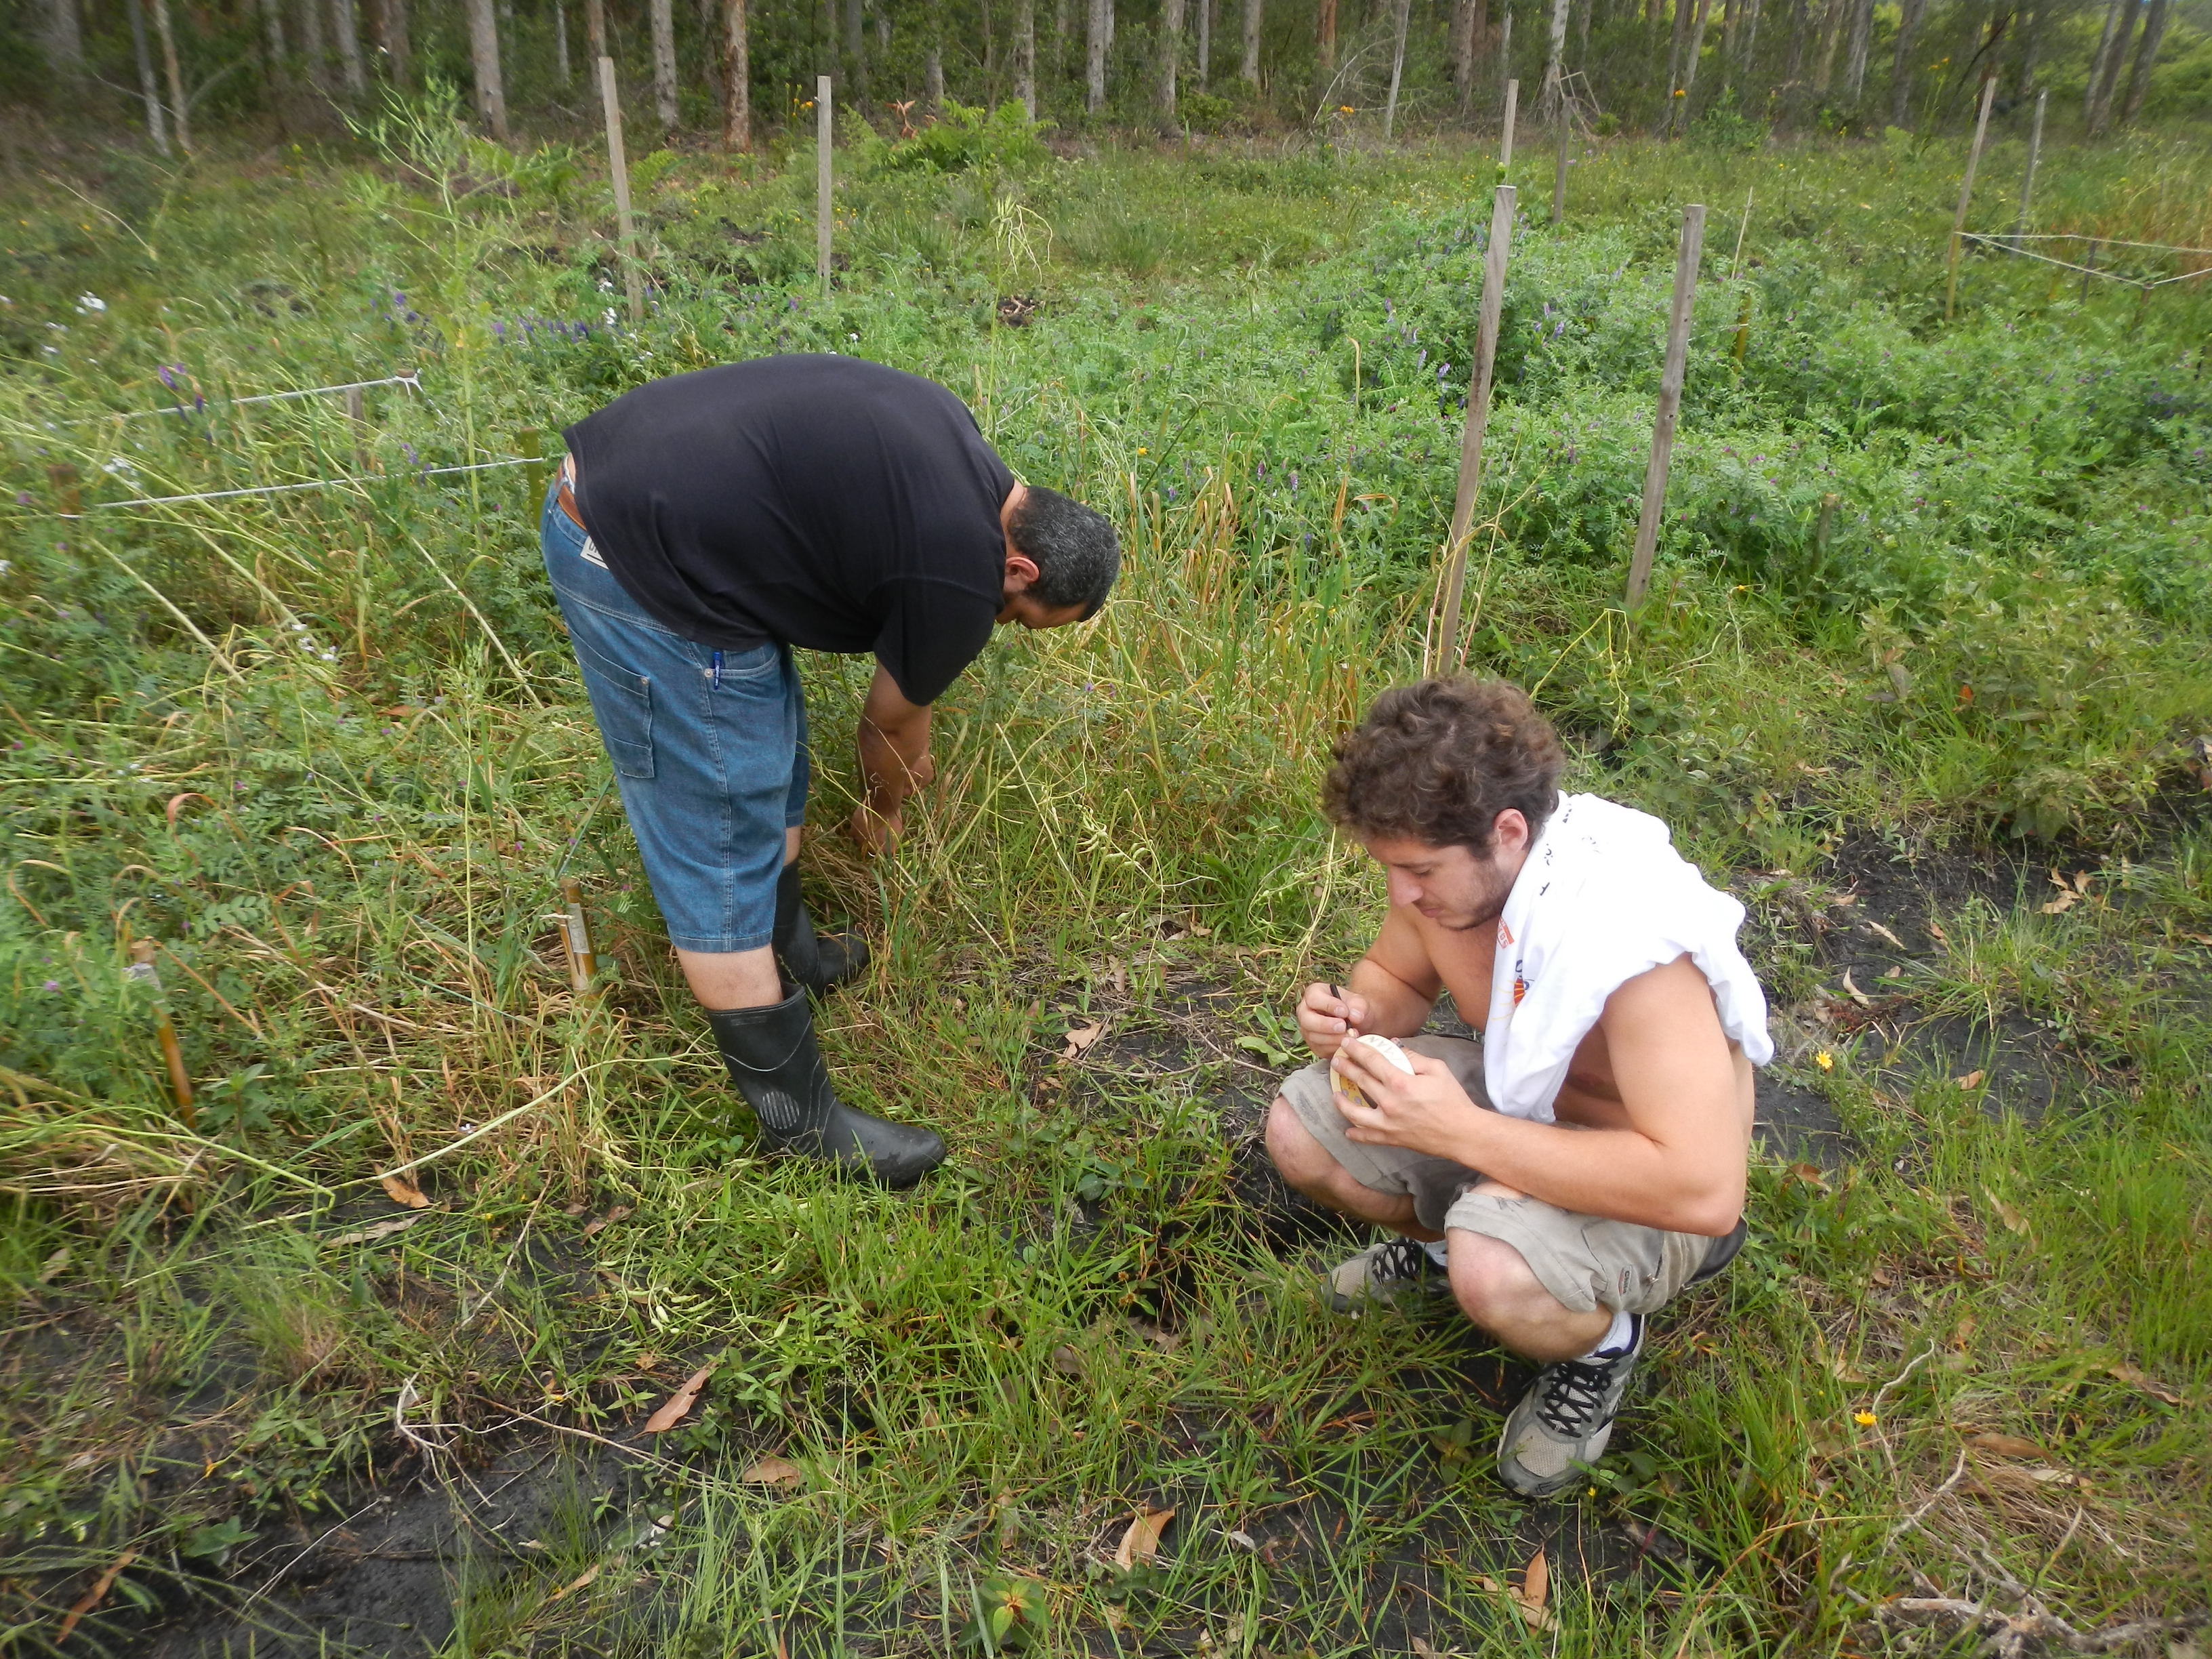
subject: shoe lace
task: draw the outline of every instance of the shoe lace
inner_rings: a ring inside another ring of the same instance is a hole
[[[1419,1242],[1401,1236],[1387,1242],[1376,1258],[1372,1276],[1381,1279],[1412,1281],[1424,1278],[1435,1265]]]
[[[1595,1414],[1602,1408],[1618,1362],[1571,1360],[1556,1364],[1547,1370],[1540,1383],[1541,1393],[1536,1415],[1547,1427],[1563,1437],[1577,1437],[1586,1431]]]

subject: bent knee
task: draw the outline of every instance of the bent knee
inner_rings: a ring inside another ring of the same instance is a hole
[[[1271,1106],[1265,1127],[1265,1142],[1271,1160],[1286,1180],[1297,1186],[1322,1181],[1340,1166],[1302,1121],[1296,1109],[1284,1097],[1277,1096]]]
[[[1447,1232],[1449,1283],[1455,1300],[1468,1320],[1487,1327],[1528,1313],[1532,1296],[1551,1300],[1518,1250],[1499,1240],[1455,1227]]]

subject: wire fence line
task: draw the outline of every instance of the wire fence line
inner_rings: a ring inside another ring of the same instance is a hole
[[[164,408],[115,411],[76,417],[73,424],[97,424],[163,416],[191,417],[207,409],[265,404],[390,386],[403,386],[419,394],[422,394],[419,369],[386,377],[307,388],[208,400],[190,406],[181,403]]]
[[[2149,250],[2176,255],[2212,258],[2212,250],[2093,238],[2076,234],[2021,236],[1961,232],[1961,240],[2105,281],[2117,283],[2146,291],[2212,275],[2212,264],[2195,270],[2155,278],[2140,277],[2065,259],[2020,245],[2028,241],[2078,241],[2088,243],[2092,257],[2098,248],[2127,248]]]
[[[130,507],[179,504],[300,492],[350,485],[365,485],[403,475],[395,472],[380,475],[351,475],[280,484],[94,503],[77,513],[62,513],[58,517],[77,520],[93,513]],[[412,477],[428,477],[471,473],[518,465],[551,465],[543,458],[518,457],[459,465],[406,470]]]

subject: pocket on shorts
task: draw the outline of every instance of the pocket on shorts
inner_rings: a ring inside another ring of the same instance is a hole
[[[572,638],[602,738],[617,775],[642,779],[654,776],[652,737],[652,688],[650,678],[635,673],[611,660],[580,638]]]

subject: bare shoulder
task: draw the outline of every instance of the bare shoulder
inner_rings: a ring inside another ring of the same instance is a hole
[[[1638,1046],[1655,1041],[1717,1043],[1724,1048],[1726,1042],[1711,985],[1692,957],[1686,954],[1626,980],[1609,995],[1600,1019],[1610,1043],[1617,1048],[1625,1043]]]
[[[1433,997],[1442,987],[1442,980],[1422,930],[1407,915],[1393,906],[1366,957],[1398,980],[1419,993]]]

